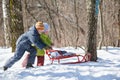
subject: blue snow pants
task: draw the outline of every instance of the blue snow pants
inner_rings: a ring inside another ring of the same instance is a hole
[[[5,67],[10,67],[16,62],[21,59],[22,55],[23,56],[25,52],[26,51],[30,52],[30,55],[27,63],[35,64],[34,63],[36,55],[36,50],[33,46],[26,44],[27,45],[23,44],[19,44],[16,46],[16,50],[14,56],[12,57],[6,62]]]

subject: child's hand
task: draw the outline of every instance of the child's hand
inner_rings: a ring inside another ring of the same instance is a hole
[[[52,47],[50,46],[48,46],[44,49],[48,49],[52,50]]]
[[[51,43],[51,46],[54,46],[54,43]]]

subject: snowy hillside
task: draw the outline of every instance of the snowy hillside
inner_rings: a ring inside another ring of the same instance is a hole
[[[64,64],[66,65],[61,64],[57,64],[57,62],[56,62],[52,65],[50,65],[50,62],[46,54],[45,61],[45,66],[32,68],[28,69],[21,68],[21,63],[24,58],[24,55],[23,58],[21,60],[14,64],[11,68],[4,72],[2,69],[2,67],[7,59],[8,59],[14,54],[12,53],[11,52],[11,48],[6,49],[4,48],[0,48],[0,68],[0,80],[120,80],[120,48],[113,47],[109,47],[107,52],[104,47],[102,50],[98,50],[98,62],[90,62],[75,64]],[[75,49],[71,47],[67,47],[65,48],[58,48],[60,49],[69,51],[79,53],[84,53],[84,52],[81,48]],[[63,60],[66,61],[71,61],[74,59],[70,58],[69,60]],[[35,64],[34,67],[36,64],[35,62]]]

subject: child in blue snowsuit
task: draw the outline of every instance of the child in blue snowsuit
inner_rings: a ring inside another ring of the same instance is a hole
[[[42,41],[39,36],[40,36],[40,35],[44,30],[44,24],[42,22],[38,21],[35,26],[33,26],[29,29],[30,30],[26,32],[19,37],[16,43],[16,48],[14,56],[9,59],[6,63],[3,68],[4,70],[4,71],[11,67],[14,63],[21,59],[21,58],[25,52],[26,51],[28,51],[30,54],[27,64],[26,68],[33,67],[32,64],[34,64],[35,59],[36,55],[36,51],[35,47],[32,46],[32,44],[33,44],[40,49],[47,48],[45,47],[50,48],[52,47],[48,46],[44,43]]]

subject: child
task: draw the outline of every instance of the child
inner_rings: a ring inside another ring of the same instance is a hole
[[[44,65],[44,61],[45,49],[38,49],[37,47],[37,66],[43,66]],[[47,32],[45,32],[41,34],[40,37],[45,44],[49,46],[50,45],[52,45],[52,41],[51,40],[47,34],[49,33]]]
[[[52,44],[52,42],[48,35],[48,33],[50,30],[50,28],[48,24],[47,23],[43,23],[44,25],[44,33],[43,31],[40,35],[40,38],[43,42],[44,43],[48,46],[51,46]],[[44,49],[40,49],[36,47],[37,52],[36,57],[37,55],[37,66],[43,66],[44,64],[44,59],[45,51],[45,47]],[[25,67],[27,60],[28,56],[29,57],[29,53],[23,61],[22,66]],[[33,45],[34,47],[34,44]]]
[[[36,44],[34,45],[36,46],[40,49],[46,48],[47,47],[51,48],[51,46],[48,46],[44,43],[43,42],[39,37],[39,36],[43,31],[44,33],[44,26],[43,22],[39,21],[35,24],[35,25],[31,27],[28,31],[22,34],[18,39],[16,43],[16,50],[14,55],[8,60],[7,61],[3,67],[4,71],[11,67],[13,66],[11,65],[14,65],[17,61],[21,59],[25,52],[26,51],[28,51],[30,54],[28,60],[26,64],[27,64],[26,67],[27,68],[33,67],[34,62],[35,60],[36,54],[36,50],[32,45],[32,44]]]

